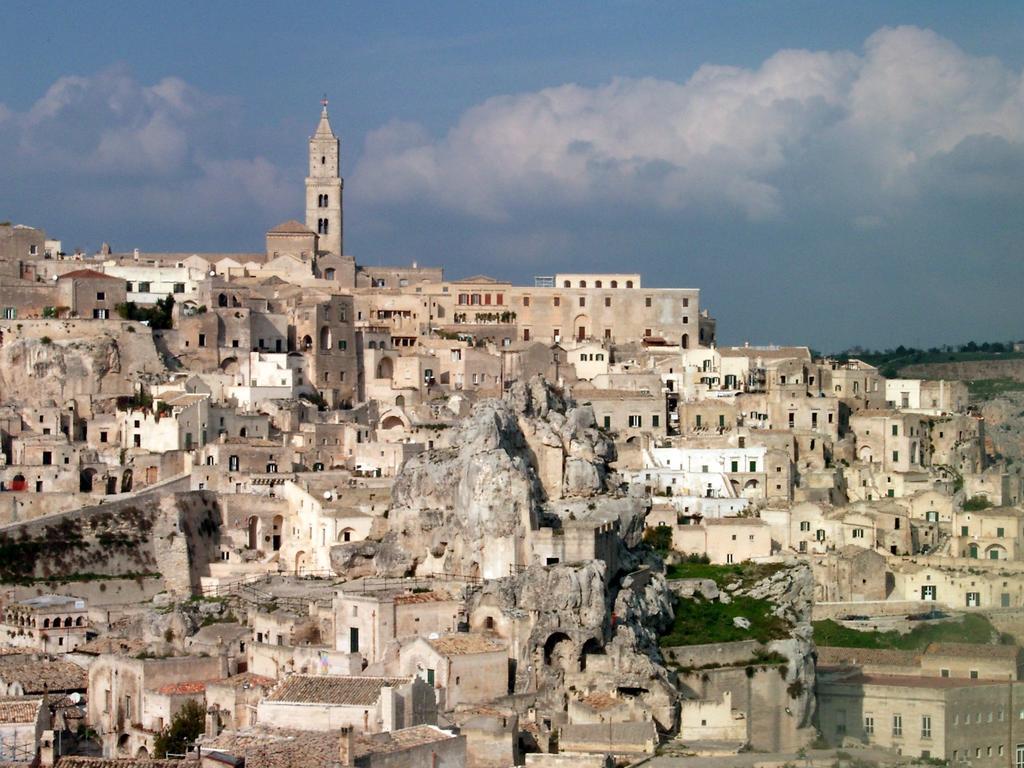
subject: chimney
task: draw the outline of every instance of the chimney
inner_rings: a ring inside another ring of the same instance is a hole
[[[55,732],[52,730],[44,730],[40,736],[39,761],[40,768],[51,768],[59,756],[55,754],[54,740]]]
[[[346,726],[341,728],[341,736],[339,744],[339,765],[343,768],[354,766],[354,735],[352,726]]]
[[[390,686],[383,686],[380,690],[380,705],[382,725],[381,732],[390,732],[395,730],[396,709],[395,690]]]

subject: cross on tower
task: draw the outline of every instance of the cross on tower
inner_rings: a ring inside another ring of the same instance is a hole
[[[328,100],[326,94],[324,94],[324,95],[320,102],[323,108],[327,109],[326,108],[328,104]]]

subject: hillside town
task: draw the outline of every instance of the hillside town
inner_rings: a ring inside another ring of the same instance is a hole
[[[340,144],[325,103],[309,140],[303,217],[271,226],[259,253],[158,253],[135,247],[69,251],[42,226],[0,225],[0,765],[73,767],[509,768],[942,764],[983,768],[1024,765],[1024,516],[1022,476],[964,379],[893,378],[856,356],[822,356],[806,346],[719,346],[717,322],[698,287],[653,288],[636,272],[553,272],[522,286],[485,274],[449,278],[441,265],[367,266],[345,251]]]

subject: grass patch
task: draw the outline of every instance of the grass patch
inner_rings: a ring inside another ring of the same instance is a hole
[[[894,631],[881,632],[873,631],[862,631],[843,626],[830,619],[813,622],[815,644],[821,646],[876,649],[922,650],[933,642],[955,642],[981,645],[992,644],[993,638],[998,637],[1005,642],[986,617],[971,613],[958,622],[921,623],[910,632],[905,634]]]
[[[696,578],[713,580],[721,588],[739,580],[744,587],[749,586],[774,574],[786,566],[782,564],[759,564],[746,562],[738,564],[722,565],[694,562],[681,562],[666,567],[666,579],[691,579]]]
[[[972,400],[990,400],[1010,392],[1024,391],[1024,382],[1012,379],[1002,378],[984,379],[972,380],[967,382],[969,393]]]
[[[791,628],[788,622],[772,614],[773,606],[769,601],[740,595],[727,604],[696,599],[677,599],[675,606],[675,618],[671,630],[659,640],[660,647],[668,647],[721,642],[730,642],[753,639],[763,643],[787,637]],[[751,622],[750,629],[745,629],[735,626],[732,620],[737,617],[744,617]]]

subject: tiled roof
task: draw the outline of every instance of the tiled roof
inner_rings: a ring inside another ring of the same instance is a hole
[[[0,656],[0,679],[9,685],[14,682],[19,682],[26,693],[34,693],[85,690],[88,684],[88,674],[86,670],[73,663],[61,660],[35,659],[25,654]]]
[[[436,591],[420,592],[398,595],[393,598],[396,605],[401,604],[407,604],[450,601],[451,597],[445,594]]]
[[[832,681],[827,681],[826,685],[852,685],[860,687],[866,685],[893,686],[891,687],[931,688],[936,689],[1004,685],[1002,681],[960,678],[928,677],[921,677],[906,675],[870,675],[858,674]]]
[[[886,649],[873,649],[817,646],[818,664],[824,666],[869,664],[894,666],[908,668],[908,674],[917,674],[916,670],[920,665],[920,654],[913,651]]]
[[[213,750],[245,758],[246,768],[332,768],[337,765],[340,742],[340,732],[299,731],[256,726],[237,731],[225,731],[212,740],[203,740],[204,751]],[[368,755],[394,753],[417,746],[454,738],[453,734],[431,725],[420,725],[387,733],[368,735],[355,734],[353,741],[353,757],[364,757]]]
[[[435,650],[445,655],[479,654],[505,650],[506,646],[504,642],[492,637],[480,634],[462,633],[444,635],[427,641]]]
[[[380,677],[295,674],[287,678],[272,691],[268,697],[267,701],[284,702],[333,704],[341,705],[370,706],[379,700],[381,687],[398,687],[407,684],[411,681],[411,677]]]
[[[57,768],[182,768],[183,760],[167,759],[129,758],[123,759],[74,756],[59,757],[55,764]]]
[[[65,273],[58,279],[62,280],[68,278],[81,279],[85,279],[122,280],[114,276],[108,275],[92,269],[81,269]]]
[[[315,234],[309,227],[296,220],[292,219],[277,225],[269,230],[267,234],[302,234],[304,235]]]
[[[43,702],[42,697],[2,697],[0,701],[0,724],[27,723],[35,722]]]
[[[223,685],[227,685],[235,688],[254,687],[260,686],[265,687],[273,686],[277,682],[275,679],[250,672],[245,672],[224,679],[213,682],[210,684]]]
[[[157,688],[156,692],[163,695],[186,695],[204,693],[208,684],[216,682],[221,682],[224,680],[213,680],[209,681],[189,681],[166,684]]]
[[[930,644],[926,650],[926,655],[933,656],[944,656],[976,658],[982,657],[1012,660],[1017,658],[1020,653],[1020,647],[1015,645],[984,645],[952,642],[946,643],[936,642]]]

